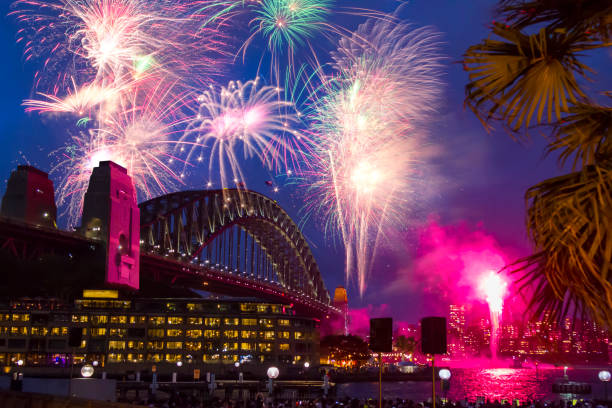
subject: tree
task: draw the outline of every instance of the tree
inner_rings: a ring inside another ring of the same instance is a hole
[[[358,336],[350,335],[330,335],[321,339],[320,348],[321,359],[335,362],[336,365],[340,365],[358,368],[366,363],[370,357],[370,352],[368,348],[368,344]]]
[[[469,74],[465,103],[478,117],[487,129],[495,122],[501,123],[514,138],[528,137],[532,128],[549,131],[551,135],[547,149],[548,154],[557,154],[561,164],[572,162],[572,172],[537,184],[526,191],[527,228],[535,249],[533,254],[508,267],[520,275],[520,288],[532,290],[530,306],[535,315],[541,315],[548,310],[552,319],[559,320],[570,314],[587,314],[608,327],[612,325],[612,108],[598,103],[584,91],[581,83],[593,71],[582,61],[585,51],[612,46],[612,2],[589,0],[500,0],[496,12],[500,21],[492,25],[492,36],[468,48],[464,56],[464,68]],[[604,92],[601,98],[610,103],[611,94]]]

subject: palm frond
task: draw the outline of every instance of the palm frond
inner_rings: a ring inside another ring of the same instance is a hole
[[[525,195],[529,206],[527,226],[532,240],[538,252],[509,267],[514,272],[520,274],[520,289],[531,291],[531,309],[537,315],[547,312],[558,320],[571,314],[585,314],[608,327],[612,326],[612,163],[608,161],[601,166],[590,165],[578,172],[547,180],[529,189]]]
[[[594,0],[501,0],[497,12],[499,16],[503,18],[506,23],[520,29],[530,26],[541,24],[545,24],[554,29],[573,30],[581,30],[598,37],[602,40],[609,40],[612,35],[612,3],[608,1]]]
[[[582,51],[603,46],[603,44],[592,42],[584,32],[562,33],[543,27],[538,34],[528,35],[514,28],[497,23],[492,32],[502,40],[486,39],[481,43],[470,47],[464,55],[464,68],[469,74],[470,81],[466,86],[466,95],[465,104],[471,108],[484,123],[493,118],[501,120],[513,131],[517,131],[523,126],[528,128],[535,114],[539,125],[543,122],[545,111],[548,124],[561,118],[562,112],[567,112],[570,105],[587,99],[576,79],[576,75],[585,76],[591,69],[577,59]]]
[[[573,166],[574,170],[580,166],[586,166],[597,162],[602,159],[612,157],[612,108],[588,103],[580,103],[571,107],[568,115],[555,125],[553,131],[553,140],[547,148],[547,153],[561,149],[559,159],[562,165],[573,157]]]

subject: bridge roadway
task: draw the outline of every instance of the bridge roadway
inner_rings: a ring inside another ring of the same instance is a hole
[[[206,266],[202,266],[147,252],[140,252],[140,273],[151,277],[155,280],[174,285],[213,292],[218,294],[235,296],[254,297],[284,304],[292,304],[298,314],[324,319],[341,311],[326,303],[294,291],[288,290],[277,283],[258,279],[253,279],[246,275]],[[70,232],[42,226],[29,224],[19,220],[0,217],[0,250],[8,251],[19,259],[32,259],[44,253],[59,253],[74,256],[92,251],[104,243],[98,240],[89,239],[75,232]]]

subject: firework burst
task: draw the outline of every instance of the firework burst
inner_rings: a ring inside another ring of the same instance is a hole
[[[296,113],[287,113],[293,108],[293,104],[279,98],[283,89],[272,86],[260,85],[259,79],[244,82],[232,81],[225,87],[217,88],[212,85],[196,99],[200,105],[199,113],[189,126],[183,141],[189,140],[197,146],[204,144],[208,149],[192,148],[188,160],[197,154],[197,161],[208,161],[212,178],[216,164],[219,169],[219,178],[223,187],[228,186],[231,181],[243,183],[245,179],[241,166],[243,159],[255,156],[270,169],[280,169],[290,163],[298,165],[299,146],[302,142],[302,135],[291,128],[298,122]],[[204,156],[205,149],[209,154]]]
[[[183,174],[174,172],[175,164],[186,164],[181,158],[181,153],[194,146],[190,143],[178,141],[178,134],[182,132],[184,125],[192,118],[186,115],[185,101],[190,99],[186,96],[177,99],[171,86],[160,85],[155,89],[134,89],[121,100],[117,110],[107,115],[98,127],[73,137],[71,143],[62,149],[60,162],[51,171],[60,174],[63,180],[58,191],[58,203],[65,206],[70,223],[76,223],[81,213],[84,194],[93,168],[101,161],[110,160],[126,168],[132,178],[140,198],[148,199],[157,195],[168,193],[173,186],[182,183]]]
[[[311,109],[307,116],[311,123],[314,155],[308,177],[313,180],[306,211],[322,214],[327,226],[340,231],[346,252],[346,272],[347,280],[356,274],[360,293],[364,292],[367,280],[384,228],[401,226],[405,221],[408,203],[414,194],[411,182],[417,173],[416,168],[424,158],[422,150],[425,123],[437,106],[440,90],[440,57],[436,52],[438,35],[429,29],[411,30],[407,24],[374,19],[360,26],[355,34],[341,38],[338,50],[334,53],[335,71],[333,75],[321,77],[321,85],[311,92]]]

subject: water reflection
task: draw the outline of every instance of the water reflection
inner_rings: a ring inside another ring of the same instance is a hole
[[[557,399],[557,395],[552,393],[552,385],[556,379],[563,375],[563,369],[538,369],[536,377],[536,370],[531,368],[516,369],[512,368],[451,368],[450,388],[446,394],[449,399],[460,400],[466,398],[471,401],[475,401],[479,396],[491,400],[506,400],[510,402],[515,399],[525,401],[530,399],[551,400]],[[422,401],[431,398],[431,382],[390,382],[383,385],[385,398],[401,398]],[[354,383],[338,385],[338,395],[362,398],[378,398],[377,383]],[[599,384],[594,380],[597,370],[571,370],[570,379],[576,381],[593,383],[593,391],[598,390]],[[436,387],[440,396],[444,395],[440,389],[440,384],[438,380]],[[587,400],[592,396],[586,395]]]

